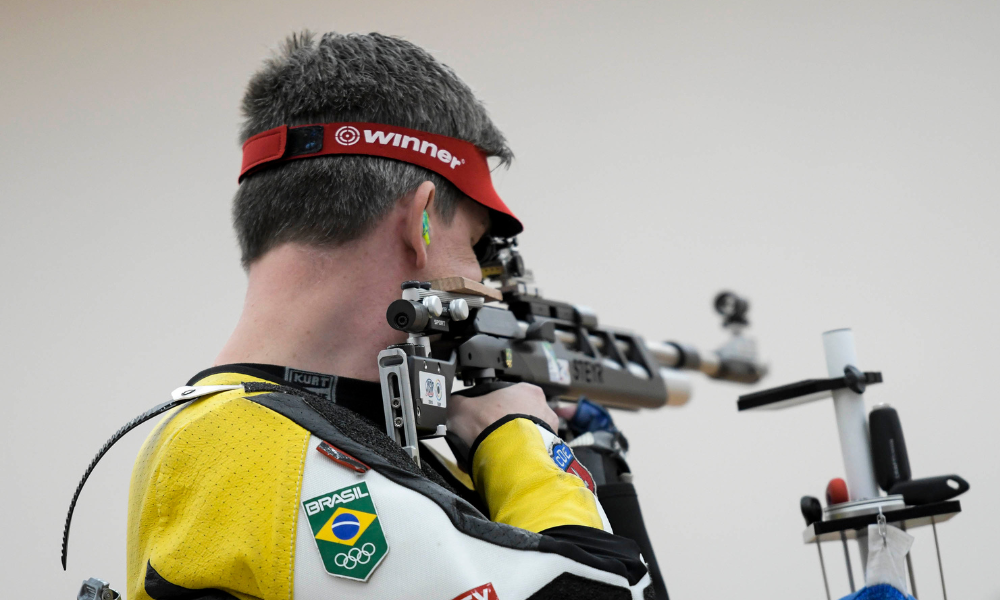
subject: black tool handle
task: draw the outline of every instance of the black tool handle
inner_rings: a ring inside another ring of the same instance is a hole
[[[919,505],[936,503],[951,499],[967,491],[970,487],[969,483],[955,474],[911,480],[897,483],[889,490],[890,494],[902,494],[906,505]]]
[[[822,520],[822,507],[820,502],[817,498],[809,496],[803,496],[800,500],[800,509],[807,526]]]
[[[869,415],[870,440],[876,481],[882,489],[888,492],[895,485],[900,482],[905,482],[911,480],[911,473],[905,441],[897,411],[889,405],[874,408]]]

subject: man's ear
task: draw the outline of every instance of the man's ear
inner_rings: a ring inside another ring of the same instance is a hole
[[[414,265],[417,270],[425,269],[427,262],[427,245],[424,240],[423,233],[423,213],[427,210],[429,218],[432,214],[432,210],[436,189],[434,183],[425,180],[415,191],[407,211],[404,233],[404,242],[415,254],[415,261]]]

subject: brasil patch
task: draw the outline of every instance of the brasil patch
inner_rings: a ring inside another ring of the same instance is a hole
[[[327,573],[332,575],[360,581],[367,581],[373,572],[385,557],[388,551],[388,545],[372,498],[365,483],[361,482],[301,502]]]

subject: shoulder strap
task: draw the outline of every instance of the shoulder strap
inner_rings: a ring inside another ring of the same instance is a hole
[[[182,386],[174,390],[171,395],[172,399],[148,410],[128,422],[112,435],[110,439],[103,445],[89,464],[74,493],[68,511],[64,527],[61,550],[61,562],[64,572],[67,568],[68,542],[72,518],[80,495],[86,482],[98,463],[114,444],[132,430],[143,423],[174,408],[211,394],[244,388],[243,384],[235,385]]]
[[[348,409],[331,404],[320,404],[306,392],[285,388],[279,391],[251,396],[246,399],[279,413],[324,440],[365,463],[391,481],[427,497],[443,510],[456,529],[475,538],[504,547],[526,550],[539,549],[542,535],[491,521],[472,505],[444,486],[431,480],[408,456],[385,435]],[[248,383],[244,386],[247,392],[266,391],[281,387],[262,383]]]

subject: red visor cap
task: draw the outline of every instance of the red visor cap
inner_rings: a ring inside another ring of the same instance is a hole
[[[474,145],[463,140],[406,128],[372,123],[350,122],[290,127],[283,125],[251,137],[243,144],[243,158],[239,180],[268,166],[292,160],[332,155],[367,155],[393,159],[423,167],[442,176],[470,198],[488,209],[491,215],[491,234],[500,237],[512,237],[521,233],[524,227],[495,191],[485,153]]]

